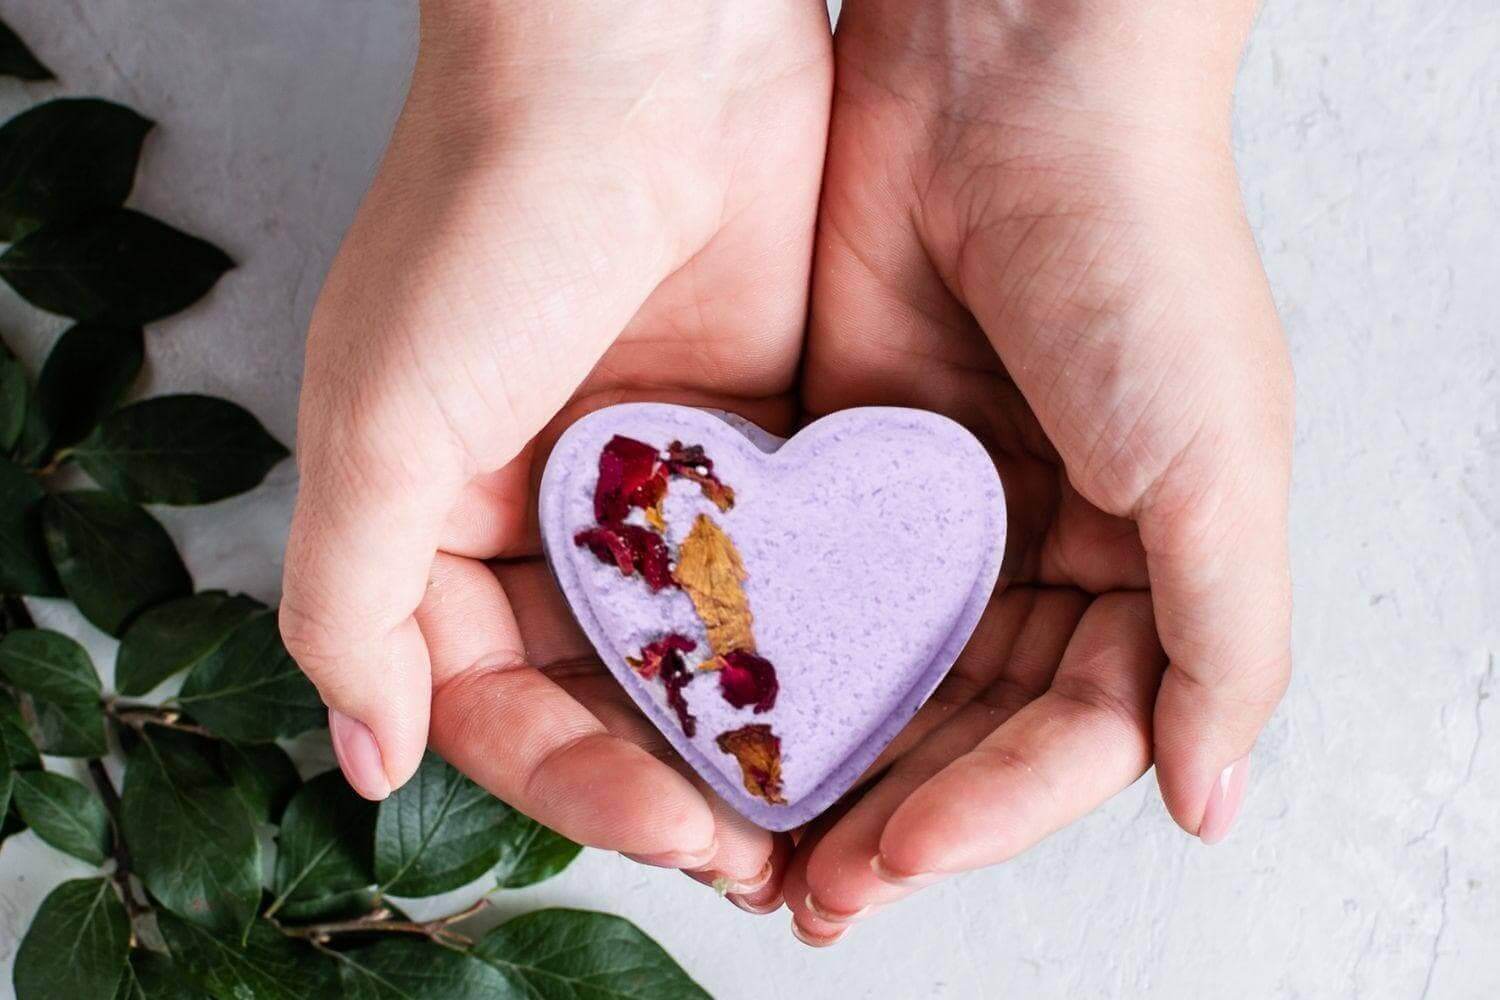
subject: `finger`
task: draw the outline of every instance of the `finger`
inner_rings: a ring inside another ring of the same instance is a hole
[[[1015,609],[1008,616],[1014,636],[996,659],[984,686],[940,727],[903,755],[838,823],[822,837],[814,850],[804,851],[806,894],[788,898],[804,927],[814,933],[831,933],[836,925],[852,922],[911,893],[917,886],[895,886],[879,878],[873,866],[884,828],[903,803],[942,769],[969,752],[1023,708],[1046,691],[1088,603],[1086,596],[1069,590],[1046,590],[1038,592],[1011,592],[1006,595]],[[972,642],[965,656],[976,648]]]
[[[1156,639],[1148,596],[1123,594],[1099,597],[1084,615],[1067,646],[1052,686],[969,752],[941,770],[902,802],[881,831],[875,870],[885,880],[899,886],[919,886],[950,874],[1008,860],[1063,826],[1079,818],[1140,777],[1150,764],[1150,708],[1165,660]]]
[[[471,558],[485,559],[510,557],[522,553],[528,542],[528,527],[532,494],[530,479],[536,446],[534,439],[526,445],[515,459],[501,469],[476,476],[464,485],[451,509],[447,513],[438,544],[443,551]]]
[[[603,722],[525,660],[521,636],[497,578],[483,563],[443,555],[434,562],[433,582],[417,616],[432,653],[434,678],[432,745],[443,757],[500,798],[572,840],[592,846],[652,857],[656,863],[700,868],[716,855],[714,818],[710,807],[688,781],[641,746],[610,733]]]
[[[847,795],[794,836],[795,846],[783,877],[783,892],[792,917],[790,928],[792,935],[805,945],[816,948],[828,947],[842,939],[853,926],[855,921],[828,921],[809,911],[805,903],[809,891],[807,879],[807,861],[830,831],[837,827],[844,817],[862,801],[863,793],[856,791]]]
[[[694,875],[709,885],[720,878],[739,887],[739,895],[752,895],[763,904],[769,876],[766,866],[774,851],[773,835],[746,820],[713,793],[710,787],[671,747],[665,738],[636,707],[623,687],[603,668],[584,634],[576,624],[548,569],[537,560],[496,565],[494,572],[509,600],[521,635],[525,636],[531,662],[592,714],[614,735],[642,747],[686,778],[710,806],[714,819],[717,853]]]

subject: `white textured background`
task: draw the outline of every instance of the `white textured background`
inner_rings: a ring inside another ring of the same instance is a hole
[[[1288,330],[1300,383],[1294,521],[1297,680],[1258,748],[1250,797],[1234,837],[1206,850],[1171,826],[1148,777],[1099,812],[1010,864],[937,887],[867,922],[831,951],[813,953],[792,941],[783,916],[753,920],[687,880],[591,851],[559,880],[502,899],[508,911],[553,903],[618,911],[649,929],[719,998],[1368,997],[1500,997],[1500,737],[1495,660],[1500,632],[1500,13],[1496,0],[1270,0],[1242,74],[1236,137],[1248,202]],[[247,403],[282,440],[293,439],[303,330],[324,270],[367,182],[400,103],[414,44],[415,0],[0,0],[0,12],[63,78],[62,86],[0,82],[0,113],[61,93],[111,96],[156,119],[133,203],[221,244],[241,263],[203,305],[149,332],[147,392],[204,390]],[[207,509],[164,513],[202,587],[229,586],[274,600],[295,476],[287,463],[257,493]],[[83,870],[23,833],[0,849],[0,995],[8,996],[16,936],[52,884]],[[0,330],[32,362],[62,324],[37,315],[0,290]]]

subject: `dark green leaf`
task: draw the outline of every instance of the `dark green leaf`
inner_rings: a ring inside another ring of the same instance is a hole
[[[186,977],[167,956],[151,951],[137,950],[132,953],[114,1000],[209,1000],[208,996],[188,981]]]
[[[172,541],[158,521],[141,508],[103,492],[81,491],[49,495],[42,503],[43,529],[51,559],[67,593],[89,621],[115,636],[143,609],[192,593],[192,582]]]
[[[4,755],[0,753],[0,817],[7,815],[12,799],[12,794],[16,779],[16,773],[9,761]]]
[[[175,960],[188,974],[219,1000],[307,1000],[338,996],[337,971],[332,961],[307,945],[287,937],[266,922],[257,920],[251,926],[244,946],[236,939],[225,939],[200,926],[162,912],[157,921]]]
[[[27,731],[18,704],[7,692],[0,690],[0,757],[7,761],[12,768],[19,769],[39,767],[41,762],[38,752]]]
[[[42,751],[53,756],[74,757],[101,757],[107,752],[104,715],[99,702],[54,702],[32,698],[30,703],[35,718],[38,741]]]
[[[289,756],[275,743],[245,744],[222,742],[218,746],[220,763],[236,793],[256,821],[278,823],[286,806],[302,782]]]
[[[275,915],[280,922],[289,924],[354,919],[369,913],[383,903],[376,892],[368,887],[331,895],[302,900],[288,900]]]
[[[65,776],[44,771],[26,771],[17,774],[14,794],[20,816],[41,840],[57,849],[92,864],[102,865],[109,852],[110,842],[109,820],[103,804],[96,795],[79,782]]]
[[[520,995],[532,1000],[708,1000],[710,996],[652,939],[624,918],[595,912],[566,909],[545,909],[516,917],[490,931],[474,947],[473,954],[505,974]]]
[[[514,811],[499,832],[504,846],[503,853],[493,872],[499,888],[518,888],[534,884],[552,877],[567,867],[581,853],[581,846],[565,838],[521,813]]]
[[[0,348],[0,454],[9,453],[19,440],[25,421],[29,395],[29,387],[25,370],[19,361],[4,350]]]
[[[278,838],[279,847],[273,889],[277,899],[304,901],[347,893],[374,884],[373,853],[377,805],[355,794],[337,768],[320,775],[306,783],[291,800],[281,821]]]
[[[75,319],[133,327],[178,312],[204,296],[233,262],[214,246],[130,209],[114,209],[44,226],[12,245],[0,259],[0,276],[34,306]]]
[[[94,98],[52,100],[28,109],[0,126],[0,241],[15,241],[43,224],[123,204],[132,186],[141,145],[152,123],[124,106]]]
[[[311,682],[302,674],[282,644],[275,612],[268,611],[252,616],[233,631],[220,647],[202,659],[189,675],[177,699],[184,709],[218,736],[245,742],[259,742],[292,736],[326,725],[327,711]]]
[[[383,940],[375,944],[338,954],[339,972],[345,1000],[478,1000],[521,1000],[529,995],[515,988],[497,969],[468,955],[430,942],[414,940]]]
[[[0,455],[0,591],[39,596],[60,596],[62,590],[48,554],[42,527],[41,511],[45,493],[33,477],[6,458]]]
[[[25,629],[8,633],[0,642],[0,675],[18,688],[42,699],[63,703],[98,702],[101,692],[100,683],[86,650],[72,638],[54,631],[39,629]]]
[[[207,760],[213,744],[178,733],[152,728],[147,730],[129,756],[122,796],[122,828],[136,874],[164,908],[220,934],[239,935],[254,920],[260,896],[260,848],[251,817],[235,791]]]
[[[88,435],[125,395],[141,370],[144,356],[143,334],[141,328],[123,328],[79,323],[66,330],[55,343],[42,368],[21,441],[20,457],[22,464],[35,467],[49,463],[57,449],[73,445]]]
[[[412,780],[379,804],[375,844],[375,871],[383,891],[402,896],[428,896],[457,888],[483,875],[498,862],[505,847],[498,831],[513,811],[431,752],[427,752]]]
[[[38,60],[21,39],[4,23],[0,21],[0,75],[10,76],[29,81],[42,81],[54,79],[52,72]]]
[[[13,976],[17,1000],[57,1000],[63,998],[111,998],[124,971],[129,948],[130,920],[109,879],[97,878],[64,882],[55,888],[42,903],[17,951]]]
[[[157,606],[145,611],[124,633],[116,660],[115,687],[123,694],[136,697],[145,694],[174,674],[192,667],[219,647],[235,628],[253,614],[266,608],[263,604],[245,595],[230,595],[222,591],[208,591]]]
[[[71,455],[101,487],[136,502],[187,505],[208,503],[248,491],[259,484],[271,468],[289,454],[285,448],[269,435],[254,416],[232,402],[200,395],[171,395],[141,401],[114,412],[87,438],[71,450]]]
[[[13,801],[9,810],[0,815],[0,844],[9,837],[26,829],[25,825],[16,812]]]

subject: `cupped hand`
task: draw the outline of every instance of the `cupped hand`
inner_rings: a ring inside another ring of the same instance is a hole
[[[1209,843],[1224,836],[1245,787],[1248,753],[1289,678],[1289,598],[1286,527],[1291,421],[1290,371],[1274,309],[1242,211],[1228,141],[1228,101],[1250,5],[1176,2],[1103,12],[1099,4],[1002,5],[850,0],[836,32],[837,83],[818,238],[803,393],[809,416],[862,404],[916,405],[948,414],[973,430],[992,452],[1006,488],[1011,519],[1002,584],[951,676],[870,771],[864,786],[800,839],[784,883],[800,938],[830,944],[859,916],[942,877],[1008,859],[1104,802],[1155,765],[1165,805],[1182,828]]]
[[[637,398],[730,408],[783,433],[795,417],[794,381],[803,340],[813,233],[831,86],[830,30],[821,0],[605,5],[432,0],[422,5],[421,46],[408,100],[378,173],[328,277],[311,323],[298,435],[302,484],[288,546],[281,620],[286,644],[327,702],[341,768],[361,794],[379,799],[411,777],[427,744],[490,791],[574,840],[740,883],[742,906],[774,905],[788,845],[733,815],[670,751],[586,646],[542,564],[533,502],[542,462],[559,432],[589,409]]]

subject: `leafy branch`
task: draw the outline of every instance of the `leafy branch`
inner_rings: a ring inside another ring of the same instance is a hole
[[[278,927],[285,935],[306,939],[317,944],[326,944],[337,935],[379,933],[411,934],[425,937],[437,943],[457,947],[469,947],[474,943],[471,938],[452,930],[452,926],[484,911],[490,905],[488,899],[482,898],[462,910],[447,916],[420,922],[400,918],[394,911],[386,907],[380,907],[357,919],[312,924],[299,927]]]

